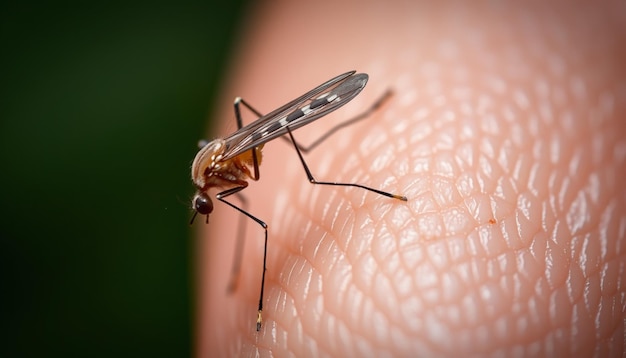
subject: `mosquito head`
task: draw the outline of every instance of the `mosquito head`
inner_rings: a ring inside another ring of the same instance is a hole
[[[209,196],[205,193],[197,193],[194,197],[192,201],[193,208],[195,212],[191,220],[191,224],[195,218],[197,214],[206,215],[206,220],[208,224],[208,220],[209,214],[211,214],[213,210],[213,204]]]

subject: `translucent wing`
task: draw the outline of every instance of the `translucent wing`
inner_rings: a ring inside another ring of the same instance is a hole
[[[338,76],[326,82],[279,108],[236,131],[225,139],[227,148],[222,159],[229,159],[287,133],[287,128],[294,130],[311,122],[341,107],[357,96],[365,86],[368,80],[368,75],[363,73],[355,74],[355,70]]]

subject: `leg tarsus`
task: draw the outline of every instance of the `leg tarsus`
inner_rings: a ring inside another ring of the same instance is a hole
[[[229,196],[238,193],[242,190],[247,187],[247,182],[241,186],[226,190],[216,195],[216,198],[220,201],[226,204],[253,220],[264,229],[264,244],[263,267],[261,286],[258,308],[257,326],[257,331],[261,329],[263,301],[266,270],[268,236],[267,224],[245,210],[235,205],[224,199]]]
[[[296,144],[295,138],[294,138],[291,130],[287,126],[287,131],[290,138],[293,143],[299,158],[301,162],[306,174],[309,181],[313,184],[325,185],[340,186],[345,186],[356,187],[377,193],[384,196],[405,201],[408,199],[404,196],[390,193],[380,190],[365,186],[360,184],[352,183],[328,182],[317,181],[312,174],[306,163],[300,150]]]

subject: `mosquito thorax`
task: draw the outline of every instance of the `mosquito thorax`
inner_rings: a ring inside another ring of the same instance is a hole
[[[204,215],[209,215],[213,210],[213,204],[211,199],[204,193],[200,193],[195,195],[193,199],[193,207],[195,211],[199,214]]]
[[[225,149],[225,141],[222,139],[216,139],[210,142],[209,142],[202,148],[197,153],[192,164],[192,180],[198,188],[203,188],[207,185],[205,174],[212,172],[222,155]]]

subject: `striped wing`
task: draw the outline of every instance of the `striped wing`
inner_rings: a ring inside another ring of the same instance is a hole
[[[368,80],[368,75],[363,73],[355,74],[355,70],[338,76],[326,82],[279,108],[236,131],[225,139],[227,148],[222,159],[229,159],[287,133],[287,127],[292,131],[334,111],[356,97],[365,86]]]

